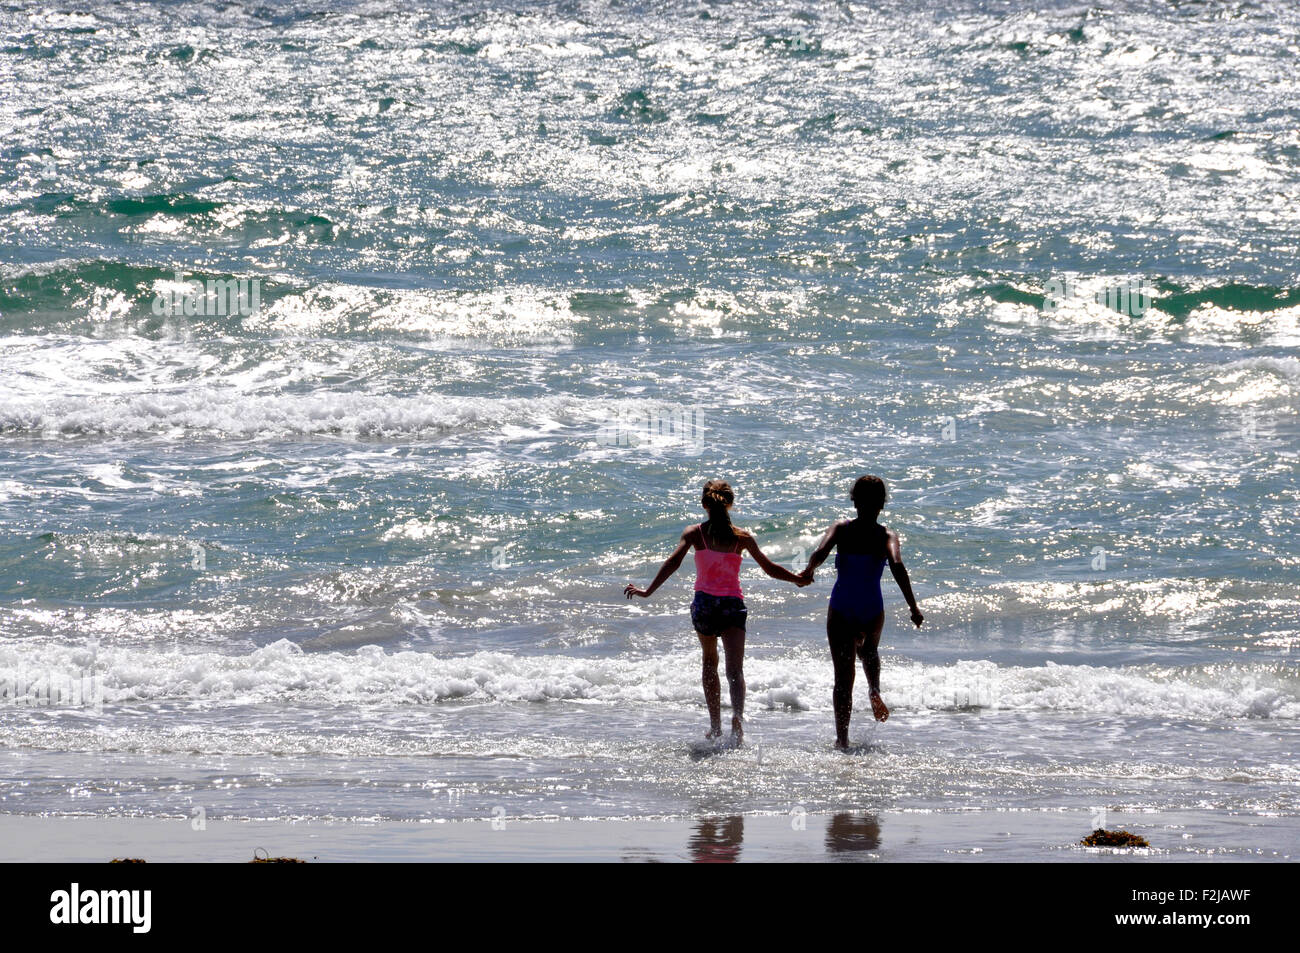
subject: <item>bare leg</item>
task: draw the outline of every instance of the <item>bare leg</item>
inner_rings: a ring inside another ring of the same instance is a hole
[[[721,723],[720,700],[721,687],[718,672],[718,656],[717,637],[697,634],[702,648],[702,682],[711,728],[706,737],[715,738],[721,736]]]
[[[743,719],[746,688],[743,671],[743,660],[745,633],[744,628],[730,628],[723,631],[721,636],[725,653],[725,669],[728,682],[733,713],[732,720],[732,732],[737,742],[743,740]]]
[[[887,721],[890,712],[880,696],[880,663],[878,648],[883,628],[884,614],[883,611],[868,623],[867,630],[862,634],[857,650],[870,686],[870,699],[874,716],[878,722]]]
[[[856,670],[855,651],[858,633],[849,622],[833,610],[829,610],[827,618],[827,633],[834,669],[834,681],[833,700],[837,748],[848,748],[848,733],[852,710],[852,696]]]

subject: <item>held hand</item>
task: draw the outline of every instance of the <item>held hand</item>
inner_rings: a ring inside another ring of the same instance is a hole
[[[633,584],[629,583],[625,588],[624,593],[626,598],[630,599],[635,596],[639,596],[643,598],[647,598],[648,594],[646,591],[637,587]]]
[[[917,606],[911,609],[911,620],[916,627],[920,628],[925,618]]]
[[[799,573],[796,581],[796,585],[801,588],[810,585],[814,582],[814,574],[811,567],[806,567],[803,571]]]

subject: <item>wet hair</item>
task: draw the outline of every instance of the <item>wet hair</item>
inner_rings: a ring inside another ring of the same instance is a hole
[[[724,542],[734,542],[737,536],[727,511],[734,502],[734,493],[730,485],[726,481],[714,479],[707,482],[702,491],[701,503],[709,511],[709,519],[701,525],[701,530],[706,532],[711,538]]]
[[[872,475],[863,475],[856,480],[851,491],[851,498],[858,510],[869,512],[873,511],[878,512],[883,508],[887,499],[887,490],[884,481],[879,477]]]

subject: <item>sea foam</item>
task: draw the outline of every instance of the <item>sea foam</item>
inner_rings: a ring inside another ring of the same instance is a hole
[[[37,684],[43,678],[93,674],[99,677],[105,706],[129,706],[163,701],[229,705],[265,703],[328,705],[421,705],[465,699],[493,703],[597,702],[615,705],[697,705],[701,699],[698,658],[694,653],[597,658],[481,652],[454,656],[412,651],[387,652],[373,644],[346,652],[309,652],[286,639],[245,654],[145,650],[131,647],[96,648],[36,643],[0,645],[0,683]],[[949,665],[887,664],[884,688],[893,708],[918,711],[1088,712],[1119,716],[1157,716],[1190,720],[1233,718],[1300,718],[1300,677],[1277,666],[1108,667],[1063,665],[1001,666],[986,661],[964,661]],[[771,708],[820,709],[830,706],[831,668],[820,656],[795,653],[779,658],[748,658],[745,666],[751,703]]]

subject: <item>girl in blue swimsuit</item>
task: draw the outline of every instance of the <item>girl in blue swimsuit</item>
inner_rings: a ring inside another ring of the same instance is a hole
[[[886,563],[911,609],[911,621],[920,628],[924,618],[917,605],[902,557],[898,535],[876,521],[888,497],[884,481],[875,476],[862,476],[856,481],[850,494],[859,514],[856,519],[839,521],[829,528],[802,574],[811,583],[815,569],[827,559],[832,549],[836,549],[837,578],[831,593],[827,619],[827,632],[835,673],[833,698],[838,748],[847,748],[856,668],[855,655],[860,658],[870,686],[870,697],[874,717],[883,723],[890,714],[880,695],[878,646],[885,618],[880,582]]]

